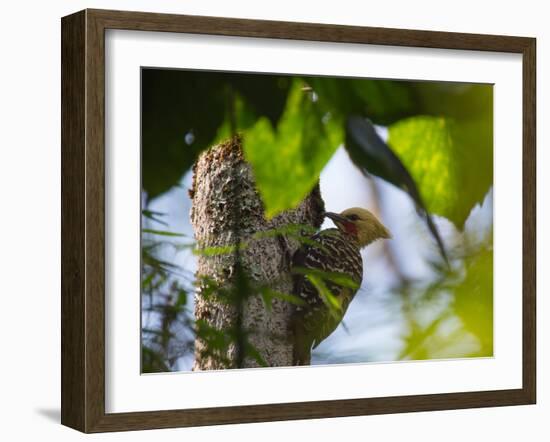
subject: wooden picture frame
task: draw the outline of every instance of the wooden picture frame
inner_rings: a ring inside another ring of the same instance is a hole
[[[99,10],[85,10],[62,18],[62,348],[62,424],[86,432],[99,432],[300,419],[527,404],[535,404],[536,392],[535,290],[536,274],[536,239],[535,64],[536,42],[533,38],[298,23]],[[316,41],[500,52],[521,54],[523,58],[523,374],[523,386],[517,389],[290,403],[109,414],[105,412],[105,79],[105,29],[116,29]]]

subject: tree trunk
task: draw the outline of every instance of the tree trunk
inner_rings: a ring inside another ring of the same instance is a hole
[[[239,243],[244,245],[239,250],[210,256],[199,254],[197,274],[198,287],[195,297],[195,314],[198,330],[195,345],[195,359],[194,370],[201,370],[242,367],[258,367],[262,361],[269,366],[292,366],[293,347],[289,324],[293,306],[289,301],[273,298],[269,309],[265,306],[264,300],[257,291],[257,286],[264,286],[281,293],[292,293],[292,280],[289,269],[290,258],[299,246],[299,242],[286,236],[281,235],[258,238],[252,235],[292,224],[301,224],[319,228],[323,218],[324,204],[317,186],[297,208],[283,213],[270,220],[266,220],[261,199],[256,189],[250,165],[245,162],[241,147],[241,139],[237,136],[230,140],[213,147],[201,155],[194,167],[194,181],[190,192],[192,200],[191,220],[195,234],[195,238],[200,249],[233,246]],[[229,287],[238,287],[239,273],[246,276],[245,286],[252,291],[235,302],[233,296],[222,299]],[[221,289],[216,296],[211,296],[202,282],[205,277]],[[235,338],[220,342],[220,338],[228,336]]]

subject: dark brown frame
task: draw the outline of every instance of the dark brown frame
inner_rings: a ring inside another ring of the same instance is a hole
[[[86,10],[62,18],[62,340],[62,423],[84,432],[97,432],[330,417],[527,404],[534,404],[536,399],[536,317],[535,294],[536,270],[536,161],[535,142],[536,117],[535,70],[536,42],[535,38],[298,23],[99,10]],[[196,409],[105,414],[105,308],[104,299],[105,201],[104,138],[105,134],[104,33],[105,29],[120,29],[337,42],[518,53],[523,55],[523,385],[521,389],[422,395]]]

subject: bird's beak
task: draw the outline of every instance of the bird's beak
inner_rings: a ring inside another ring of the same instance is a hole
[[[329,218],[335,222],[348,222],[348,220],[344,217],[338,214],[330,212],[326,212],[325,215],[325,216]]]
[[[384,239],[392,239],[393,237],[391,233],[386,227],[382,225],[382,229],[381,238]]]

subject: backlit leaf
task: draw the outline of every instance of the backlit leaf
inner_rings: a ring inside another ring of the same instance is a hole
[[[264,203],[267,217],[272,217],[285,210],[296,207],[314,187],[321,171],[343,139],[342,125],[324,112],[323,106],[315,95],[307,91],[300,80],[294,80],[290,91],[285,110],[275,130],[267,117],[260,117],[255,125],[244,134],[244,150],[247,159],[252,165],[257,186]]]
[[[482,201],[493,181],[492,152],[492,135],[486,133],[488,130],[483,120],[460,120],[448,117],[418,116],[399,121],[389,128],[389,145],[399,157],[414,179],[424,202],[429,212],[443,216],[453,221],[461,229],[473,206]]]

